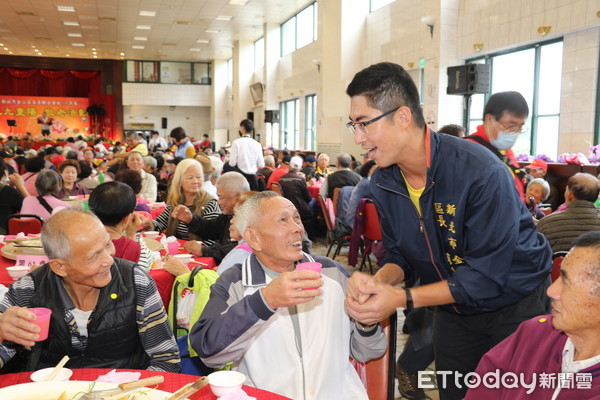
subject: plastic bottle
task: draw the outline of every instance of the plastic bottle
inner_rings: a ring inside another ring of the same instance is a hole
[[[98,176],[98,182],[101,184],[105,182],[105,177],[104,173],[99,173]]]

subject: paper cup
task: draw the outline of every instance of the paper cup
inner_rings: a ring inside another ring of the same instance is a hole
[[[49,328],[52,311],[47,308],[30,308],[29,311],[33,312],[38,318],[32,322],[40,327],[39,338],[37,341],[42,341],[47,339],[49,331]]]
[[[296,269],[299,270],[308,270],[317,272],[321,275],[322,264],[317,262],[303,262],[305,263],[301,263],[297,264]],[[312,287],[314,288],[307,288],[304,290],[319,289],[316,287]]]
[[[179,244],[179,242],[178,241],[174,241],[172,242],[168,242],[167,245],[168,253],[172,255],[178,254]]]

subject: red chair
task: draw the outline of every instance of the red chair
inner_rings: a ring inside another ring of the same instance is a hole
[[[15,235],[21,232],[25,234],[37,234],[41,232],[43,223],[43,219],[37,215],[31,214],[12,214],[7,217],[7,235]]]
[[[329,254],[333,247],[333,246],[337,244],[337,246],[332,257],[333,260],[340,253],[342,246],[350,240],[352,236],[348,235],[340,237],[336,230],[335,219],[336,219],[331,199],[326,199],[319,195],[318,201],[322,211],[323,216],[327,229],[327,234],[330,245],[325,256],[329,258]]]
[[[365,205],[364,214],[365,212],[363,236],[365,240],[365,245],[362,254],[362,260],[359,269],[361,272],[367,261],[368,261],[371,274],[373,274],[372,263],[370,257],[369,257],[372,252],[372,248],[373,242],[382,240],[382,235],[379,216],[374,203],[372,201],[368,201]]]
[[[273,182],[272,185],[271,190],[276,193],[280,195],[282,195],[281,187],[279,183],[277,182]]]
[[[384,355],[376,359],[366,362],[367,387],[367,392],[370,400],[393,400],[395,397],[395,363],[397,328],[397,316],[394,312],[391,316],[382,322],[383,329],[388,339],[388,347]]]
[[[553,255],[553,262],[551,274],[551,278],[552,282],[556,281],[560,275],[560,269],[562,262],[564,258],[568,252],[566,251],[558,251],[560,252],[555,252]]]

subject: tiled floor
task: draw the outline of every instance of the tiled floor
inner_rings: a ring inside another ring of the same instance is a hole
[[[404,323],[404,316],[402,309],[398,309],[397,341],[396,358],[402,351],[409,336],[402,333],[402,327]],[[347,256],[348,252],[348,247],[346,246],[342,248],[340,255],[337,256],[335,260],[336,261],[345,267],[350,274],[358,270],[358,267],[352,267],[348,265],[348,260]],[[327,251],[328,246],[325,239],[319,237],[313,244],[312,253],[315,254],[325,256]],[[436,389],[432,389],[425,392],[433,400],[439,400],[439,395]],[[406,399],[399,394],[396,381],[395,386],[396,395],[394,399]],[[374,257],[373,259],[374,273],[376,264]],[[362,271],[369,273],[368,267]],[[433,369],[433,364],[428,368]]]

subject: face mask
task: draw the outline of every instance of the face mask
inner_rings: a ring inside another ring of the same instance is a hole
[[[496,149],[501,150],[507,150],[512,148],[519,136],[518,134],[512,134],[505,131],[498,131],[498,135],[496,139],[490,140],[490,142]]]

